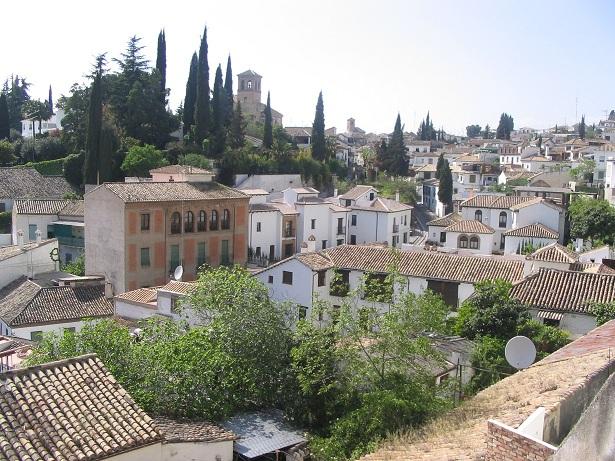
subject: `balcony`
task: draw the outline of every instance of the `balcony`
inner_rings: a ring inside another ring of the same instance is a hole
[[[293,238],[295,237],[295,233],[294,229],[290,228],[286,228],[288,229],[284,229],[283,234],[283,238]]]
[[[393,233],[398,233],[399,231],[399,224],[393,224]]]
[[[337,229],[337,235],[345,235],[346,233],[346,226],[338,226]]]
[[[55,237],[57,238],[59,244],[64,246],[68,246],[80,248],[84,248],[85,247],[84,242],[84,238],[82,237],[78,237],[59,236]]]

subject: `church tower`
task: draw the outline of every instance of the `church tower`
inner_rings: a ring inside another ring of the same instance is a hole
[[[251,70],[246,71],[238,74],[238,82],[237,99],[241,104],[243,113],[256,115],[260,113],[261,97],[261,82],[262,76]]]

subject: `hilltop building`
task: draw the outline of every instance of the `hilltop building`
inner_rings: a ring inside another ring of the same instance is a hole
[[[261,82],[262,76],[251,70],[248,70],[237,75],[238,79],[238,86],[236,98],[236,102],[240,102],[242,113],[247,121],[258,122],[264,123],[264,112],[266,105],[261,102]],[[273,125],[277,125],[282,126],[283,115],[272,108],[272,119]]]

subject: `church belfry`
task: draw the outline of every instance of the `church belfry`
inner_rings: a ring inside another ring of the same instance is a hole
[[[248,70],[237,75],[238,81],[238,86],[235,101],[240,103],[242,112],[246,120],[260,122],[264,122],[264,110],[265,106],[261,101],[261,84],[262,76],[251,70]],[[272,118],[273,124],[282,126],[282,114],[272,108]]]

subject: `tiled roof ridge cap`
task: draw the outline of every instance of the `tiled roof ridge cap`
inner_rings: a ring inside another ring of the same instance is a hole
[[[11,377],[16,377],[25,375],[40,371],[76,363],[83,363],[93,359],[106,370],[106,368],[95,352],[82,355],[58,360],[36,365],[32,365],[27,367],[8,370],[0,373],[0,379],[5,379]]]

